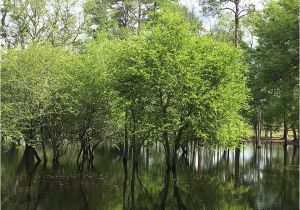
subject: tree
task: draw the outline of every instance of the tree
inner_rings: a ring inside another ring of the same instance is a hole
[[[298,123],[298,109],[299,105],[298,98],[299,93],[298,82],[298,70],[299,54],[298,50],[299,42],[299,29],[298,10],[299,6],[297,1],[293,0],[294,1],[278,0],[280,1],[270,1],[262,12],[253,16],[252,20],[255,26],[255,33],[258,38],[258,46],[255,51],[252,62],[253,66],[252,90],[253,90],[256,104],[262,100],[266,100],[264,109],[268,110],[268,109],[276,111],[276,115],[273,114],[272,122],[276,122],[279,116],[282,120],[284,125],[284,133],[285,145],[287,142],[288,124],[295,128]]]
[[[30,145],[42,143],[44,148],[44,143],[50,140],[54,154],[53,157],[55,164],[58,164],[58,158],[65,153],[64,147],[64,142],[75,143],[78,141],[81,145],[78,160],[82,155],[85,160],[89,160],[89,166],[92,167],[93,153],[97,145],[105,139],[116,135],[117,130],[111,112],[113,104],[109,99],[114,99],[114,94],[110,89],[107,69],[109,42],[101,39],[101,43],[99,40],[87,43],[83,48],[80,55],[59,47],[53,47],[48,44],[44,45],[40,44],[32,44],[26,49],[9,49],[4,56],[4,64],[2,68],[2,122],[1,133],[6,139],[17,140],[17,142],[24,139],[26,144]]]
[[[77,160],[82,156],[82,162],[88,161],[88,167],[93,167],[94,150],[96,149],[97,145],[106,139],[111,139],[117,135],[118,131],[113,113],[115,98],[114,94],[110,89],[110,85],[108,67],[108,62],[111,54],[109,52],[111,42],[108,41],[105,36],[101,35],[95,40],[86,43],[82,48],[81,54],[77,58],[75,65],[69,73],[69,77],[67,80],[67,92],[70,96],[67,101],[71,110],[69,121],[65,123],[72,126],[71,127],[68,132],[74,136],[69,139],[72,140],[79,140],[80,148]]]
[[[142,22],[146,21],[149,17],[149,13],[155,8],[155,0],[124,0],[120,1],[112,0],[99,1],[95,0],[88,0],[84,5],[84,9],[86,20],[87,27],[87,31],[92,35],[96,35],[98,31],[105,31],[111,36],[115,36],[123,38],[127,38],[130,34],[134,33],[138,33],[140,27]]]
[[[1,129],[2,137],[19,143],[23,139],[27,145],[34,145],[40,143],[44,144],[43,140],[46,134],[45,129],[47,125],[45,119],[51,115],[56,111],[51,108],[54,102],[53,98],[64,86],[65,73],[69,66],[69,52],[61,48],[54,48],[49,45],[33,44],[27,49],[10,49],[3,55],[2,78],[1,87],[2,91],[1,100],[2,98],[1,111],[2,118],[1,121],[2,124]],[[55,141],[59,141],[58,137]]]
[[[234,23],[235,22],[231,21],[231,14],[227,13],[225,13],[220,17],[211,29],[210,31],[210,35],[212,35],[216,39],[222,42],[225,42],[230,44],[234,43]]]
[[[49,41],[53,46],[62,45],[74,45],[78,40],[78,36],[81,32],[82,28],[80,18],[75,15],[72,11],[76,6],[76,1],[72,0],[43,0],[39,1],[29,0],[22,1],[22,0],[15,1],[9,0],[4,0],[1,10],[2,11],[1,22],[1,36],[4,42],[0,44],[9,47],[18,46],[25,47],[32,42]]]
[[[237,146],[241,138],[241,134],[238,130],[243,127],[243,120],[238,112],[245,107],[247,95],[246,81],[244,76],[245,67],[240,60],[240,52],[226,45],[207,38],[199,38],[194,29],[173,4],[166,8],[161,7],[152,27],[144,30],[140,35],[122,43],[118,49],[114,67],[115,88],[119,93],[133,108],[131,114],[134,120],[140,119],[154,133],[161,139],[165,149],[167,167],[176,166],[176,155],[185,133],[189,130],[193,132],[196,137],[210,144],[225,146]],[[133,123],[132,135],[140,132],[135,125],[141,125],[140,121]],[[175,152],[171,158],[171,151]]]
[[[204,13],[211,14],[213,15],[220,14],[225,10],[230,11],[234,16],[234,45],[237,47],[240,43],[241,39],[240,28],[240,22],[242,17],[243,17],[254,10],[254,5],[252,5],[250,0],[248,5],[244,1],[242,5],[241,0],[200,0],[200,4]]]

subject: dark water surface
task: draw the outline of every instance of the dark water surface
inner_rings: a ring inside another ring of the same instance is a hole
[[[280,209],[293,210],[299,209],[299,149],[289,144],[286,154],[281,144],[263,145],[260,150],[256,150],[254,144],[247,144],[240,150],[239,165],[236,159],[235,150],[228,153],[221,151],[211,151],[204,147],[198,149],[187,158],[181,157],[178,162],[177,169],[177,181],[174,181],[172,173],[165,170],[164,150],[158,149],[142,150],[138,159],[138,164],[133,172],[132,161],[128,161],[127,167],[122,164],[122,157],[115,152],[104,147],[97,150],[95,155],[94,164],[96,170],[79,173],[76,162],[77,149],[69,148],[67,154],[60,159],[60,166],[53,168],[50,156],[46,166],[42,161],[38,163],[22,158],[25,150],[21,149],[11,152],[2,150],[1,184],[2,210],[103,210],[132,209],[139,210],[150,209],[187,210],[214,209],[218,210],[263,209]],[[42,151],[38,151],[41,157]]]

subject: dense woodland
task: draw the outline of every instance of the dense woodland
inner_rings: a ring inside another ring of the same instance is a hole
[[[99,144],[107,144],[122,153],[124,163],[131,157],[133,161],[133,167],[137,167],[136,157],[142,147],[146,148],[155,145],[160,145],[164,148],[166,167],[176,173],[177,152],[188,153],[190,148],[195,148],[204,145],[225,150],[230,147],[238,152],[244,140],[253,139],[259,148],[263,129],[266,135],[271,137],[276,131],[284,140],[286,146],[291,140],[298,141],[299,127],[299,83],[298,79],[299,47],[299,2],[295,0],[268,0],[262,10],[256,10],[255,5],[249,4],[244,5],[240,0],[199,0],[201,14],[217,18],[214,26],[207,30],[200,18],[176,1],[164,0],[88,0],[81,2],[70,0],[3,0],[1,7],[1,143],[10,147],[25,146],[38,159],[48,160],[45,147],[51,147],[53,152],[53,163],[59,164],[59,158],[68,152],[65,145],[73,144],[79,147],[77,162],[86,162],[89,168],[93,167],[94,151]],[[35,147],[43,148],[43,154],[36,153]],[[251,41],[246,41],[246,37],[252,37]],[[289,139],[288,130],[293,134]]]

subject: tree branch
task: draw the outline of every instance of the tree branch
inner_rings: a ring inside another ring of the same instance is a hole
[[[245,13],[247,14],[244,14],[238,17],[241,18],[247,15],[249,13]]]
[[[222,8],[219,10],[229,10],[233,12],[235,14],[237,13],[231,8],[225,7],[227,8]]]
[[[242,12],[249,11],[249,8],[245,9],[244,9],[239,12],[238,14],[239,16]]]

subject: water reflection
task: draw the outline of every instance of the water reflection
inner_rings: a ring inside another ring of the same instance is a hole
[[[299,197],[299,148],[291,145],[284,147],[279,144],[267,144],[258,149],[252,144],[248,144],[237,150],[210,150],[203,146],[197,147],[191,146],[186,153],[178,154],[177,167],[170,170],[166,170],[163,151],[160,147],[139,149],[140,153],[124,159],[121,155],[111,152],[109,148],[103,147],[96,151],[92,167],[89,161],[77,160],[78,154],[75,149],[62,157],[59,165],[37,160],[33,151],[29,149],[6,152],[2,152],[2,200],[1,207],[8,210],[19,209],[67,209],[94,210],[119,209],[128,210],[134,209],[138,210],[149,209],[169,210],[178,209],[182,210],[215,209],[298,209]],[[51,152],[47,150],[47,155],[50,159]],[[42,150],[37,152],[42,154]]]

